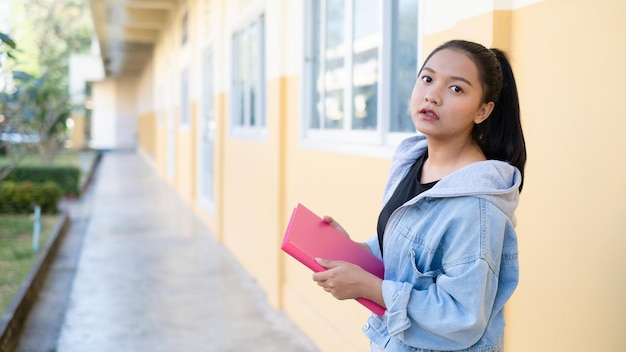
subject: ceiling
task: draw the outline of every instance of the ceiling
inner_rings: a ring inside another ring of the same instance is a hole
[[[160,31],[164,28],[172,11],[176,9],[180,0],[90,0],[95,26],[102,57],[105,73],[107,77],[137,76],[151,57],[153,48],[160,35]]]

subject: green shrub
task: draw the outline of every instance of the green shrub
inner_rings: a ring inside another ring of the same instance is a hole
[[[4,181],[0,183],[0,213],[31,213],[35,205],[39,205],[43,213],[56,213],[58,210],[57,206],[60,199],[63,195],[61,188],[55,182],[49,181],[38,183],[34,183],[29,181],[19,182]]]
[[[52,181],[56,183],[60,186],[63,195],[78,195],[79,190],[80,170],[78,167],[70,166],[19,166],[13,170],[3,181],[9,181],[18,182],[29,181],[33,183],[42,183],[48,181]]]

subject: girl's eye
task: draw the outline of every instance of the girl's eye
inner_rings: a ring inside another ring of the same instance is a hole
[[[456,86],[452,86],[451,89],[453,91],[456,93],[459,93],[463,91],[461,87],[454,85]]]
[[[421,77],[422,81],[427,82],[425,83],[429,83],[432,82],[432,78],[429,76],[425,76],[427,75]]]

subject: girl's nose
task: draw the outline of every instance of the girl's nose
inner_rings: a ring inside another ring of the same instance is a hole
[[[435,105],[439,105],[441,101],[441,99],[431,90],[425,94],[425,101]]]

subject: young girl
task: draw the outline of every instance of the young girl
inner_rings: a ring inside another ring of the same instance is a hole
[[[387,308],[383,317],[372,315],[363,328],[364,333],[371,339],[371,351],[501,351],[503,347],[504,307],[518,283],[517,245],[514,214],[522,186],[526,152],[520,121],[518,94],[511,67],[503,52],[468,41],[454,40],[441,45],[429,55],[420,71],[411,96],[410,111],[416,129],[424,135],[410,137],[398,146],[384,193],[384,204],[378,220],[378,235],[362,244],[385,263],[384,281],[349,263],[321,258],[317,261],[329,270],[312,275],[317,284],[339,299],[368,298]],[[347,234],[330,216],[324,220]]]

